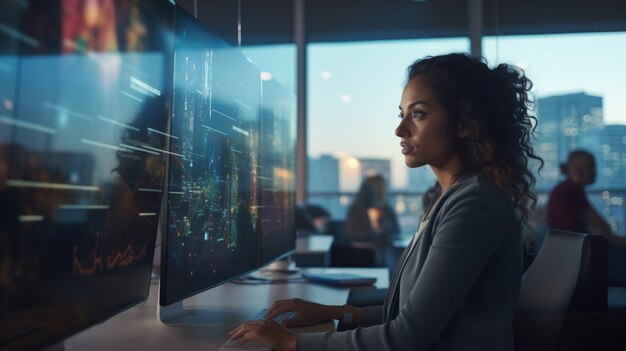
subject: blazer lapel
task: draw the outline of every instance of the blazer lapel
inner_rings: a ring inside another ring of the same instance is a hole
[[[450,197],[460,185],[469,179],[476,176],[464,176],[454,183],[451,188],[446,191],[434,205],[429,217],[424,224],[421,232],[415,243],[411,242],[410,246],[406,249],[398,260],[399,264],[394,271],[389,291],[386,297],[383,309],[384,313],[384,318],[383,322],[389,321],[397,315],[399,300],[399,291],[402,274],[407,263],[413,253],[420,244],[420,240],[426,235],[431,236],[432,226],[436,216],[448,197]]]

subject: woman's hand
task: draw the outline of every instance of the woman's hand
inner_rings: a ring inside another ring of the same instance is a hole
[[[245,322],[229,333],[231,340],[238,340],[240,344],[244,344],[252,340],[256,340],[270,347],[270,348],[282,351],[296,351],[296,335],[287,330],[275,321],[265,319],[267,320],[256,320]]]
[[[283,320],[282,325],[286,327],[299,327],[313,325],[326,321],[334,319],[339,319],[341,316],[341,306],[330,306],[319,304],[296,298],[297,299],[282,300],[275,302],[268,310],[264,318],[270,320],[283,313],[294,311],[295,313],[295,317]]]
[[[229,333],[231,340],[238,340],[240,344],[244,344],[252,340],[256,340],[274,349],[281,350],[295,350],[296,346],[296,335],[284,328],[289,327],[295,327],[313,325],[335,318],[341,314],[341,307],[337,306],[327,306],[310,302],[300,299],[279,300],[269,308],[263,320],[255,320],[245,322]],[[280,324],[272,320],[278,315],[291,311],[295,312],[295,317],[290,319],[286,319]]]

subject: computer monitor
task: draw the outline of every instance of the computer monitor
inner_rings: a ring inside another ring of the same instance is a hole
[[[295,233],[295,199],[296,135],[296,100],[294,94],[275,80],[262,80],[261,104],[262,108],[259,138],[258,170],[260,207],[259,212],[260,246],[260,265],[263,266],[277,259],[284,257],[295,249],[296,238]]]
[[[39,349],[59,343],[65,338],[146,299],[149,291],[152,259],[165,170],[170,91],[171,53],[174,7],[166,1],[3,1],[0,7],[0,157],[0,349]]]
[[[220,284],[257,268],[257,221],[258,211],[257,176],[258,130],[260,111],[260,72],[238,49],[229,45],[178,6],[176,16],[171,137],[170,142],[168,187],[166,196],[168,202],[162,254],[159,307],[159,316],[163,322],[177,320],[169,317],[186,313],[181,304],[183,299]]]

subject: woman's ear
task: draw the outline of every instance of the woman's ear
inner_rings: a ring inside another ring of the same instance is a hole
[[[459,128],[457,135],[460,139],[464,139],[468,138],[471,133],[470,129],[468,128]]]
[[[466,139],[478,131],[478,122],[474,120],[471,120],[467,118],[463,118],[459,123],[457,130],[457,137],[461,139]]]

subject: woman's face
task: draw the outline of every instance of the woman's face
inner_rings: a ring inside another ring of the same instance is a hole
[[[423,76],[416,76],[408,82],[403,91],[399,108],[401,121],[394,134],[401,138],[401,151],[405,158],[406,166],[413,168],[428,165],[438,168],[442,167],[456,155],[456,151],[453,146],[456,135],[443,106],[435,97]]]

